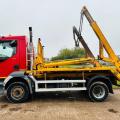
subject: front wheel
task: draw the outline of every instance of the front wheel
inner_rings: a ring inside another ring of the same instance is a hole
[[[17,103],[21,103],[26,101],[29,97],[30,93],[28,87],[25,83],[19,82],[14,82],[16,83],[12,83],[8,86],[7,91],[7,98],[10,102]]]
[[[105,83],[101,82],[97,81],[99,82],[94,82],[89,86],[88,91],[88,95],[91,101],[101,102],[105,100],[108,96],[109,92],[107,85]]]

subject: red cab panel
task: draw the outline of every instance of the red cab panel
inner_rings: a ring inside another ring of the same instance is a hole
[[[26,58],[27,58],[26,54],[27,40],[25,36],[10,36],[6,37],[0,37],[0,77],[6,77],[11,73],[15,71],[21,70],[25,70],[27,65],[25,64],[27,63]]]

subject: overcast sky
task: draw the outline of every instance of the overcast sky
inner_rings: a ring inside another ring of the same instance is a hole
[[[94,19],[95,19],[102,29],[109,42],[116,53],[116,54],[120,54],[120,0],[0,0],[0,35],[25,35],[29,37],[28,34],[28,27],[31,26],[33,27],[34,44],[36,45],[37,43],[37,39],[38,37],[42,38],[42,41],[45,47],[45,55],[46,57],[50,57],[56,55],[60,49],[65,48],[73,48],[74,46],[74,42],[72,32],[72,28],[74,24],[77,28],[79,27],[80,13],[81,10],[84,5],[88,8]],[[83,36],[94,53],[97,54],[98,50],[98,45],[97,47],[98,40],[94,34],[87,21],[85,19],[83,27]]]

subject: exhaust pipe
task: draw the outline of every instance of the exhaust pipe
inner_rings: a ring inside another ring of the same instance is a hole
[[[29,27],[29,31],[30,39],[30,43],[32,43],[32,27]]]
[[[32,36],[33,38],[32,31],[32,27],[29,27],[29,50],[30,62],[29,61],[30,65],[29,69],[32,70],[33,68],[33,64],[34,56],[34,52],[33,41]]]

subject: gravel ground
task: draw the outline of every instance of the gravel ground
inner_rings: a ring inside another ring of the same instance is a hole
[[[115,89],[114,92],[115,93],[114,95],[110,95],[106,101],[104,102],[97,103],[91,102],[87,99],[85,97],[83,93],[80,94],[79,92],[69,93],[64,93],[54,94],[50,93],[44,94],[40,94],[33,98],[32,101],[30,101],[26,103],[18,104],[14,104],[10,103],[6,100],[4,96],[0,97],[0,120],[120,120],[120,89]]]

